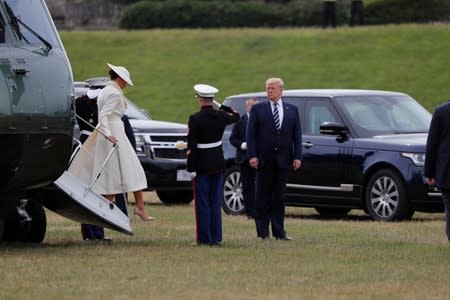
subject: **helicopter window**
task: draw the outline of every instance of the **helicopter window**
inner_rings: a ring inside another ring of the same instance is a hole
[[[22,22],[50,43],[53,46],[59,46],[58,38],[51,24],[50,16],[45,9],[41,1],[31,0],[5,0],[4,2],[8,5],[11,10],[13,15],[18,18],[21,22],[17,22],[17,27],[16,31],[18,34],[20,39],[30,44],[42,44],[42,42],[29,30],[22,24]]]

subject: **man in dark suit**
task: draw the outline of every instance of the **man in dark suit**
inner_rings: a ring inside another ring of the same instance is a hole
[[[235,160],[238,165],[239,163],[242,185],[242,192],[247,218],[252,219],[255,215],[255,169],[250,166],[247,151],[246,132],[249,113],[253,105],[257,103],[257,99],[251,98],[246,101],[246,112],[234,126],[230,138],[230,142],[236,149],[236,153]]]
[[[188,123],[188,132],[187,171],[190,172],[193,179],[196,219],[196,244],[213,246],[221,244],[222,238],[221,205],[223,197],[223,172],[225,169],[225,162],[222,147],[222,138],[225,127],[239,120],[239,114],[229,107],[222,105],[214,110],[214,99],[215,95],[219,90],[214,87],[203,84],[196,84],[194,89],[199,100],[200,111],[190,116]]]
[[[280,78],[271,78],[266,81],[266,89],[268,100],[254,105],[250,113],[247,130],[247,144],[249,161],[251,166],[256,169],[256,184],[257,188],[256,213],[255,220],[258,237],[264,239],[269,238],[269,223],[272,228],[272,234],[276,239],[291,240],[284,229],[285,202],[287,181],[289,173],[292,168],[296,171],[300,168],[302,156],[302,145],[301,128],[298,110],[296,106],[283,102],[281,98],[284,84]]]
[[[427,184],[432,187],[437,186],[442,192],[442,196],[445,207],[445,215],[446,223],[445,227],[448,240],[450,241],[450,100],[446,103],[441,105],[436,108],[432,118],[429,130],[426,149],[425,168],[425,175]]]

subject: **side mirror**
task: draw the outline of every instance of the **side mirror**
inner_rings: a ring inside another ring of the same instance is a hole
[[[324,122],[320,127],[320,133],[326,135],[335,135],[339,136],[344,137],[347,135],[348,131],[347,127],[344,124],[335,122]]]

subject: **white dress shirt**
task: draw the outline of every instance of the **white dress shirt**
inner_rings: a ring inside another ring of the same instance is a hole
[[[278,112],[279,116],[280,124],[280,128],[282,127],[284,114],[283,107],[283,103],[281,98],[277,101],[279,102],[270,101],[269,99],[271,110],[272,110],[272,114],[274,114],[274,103],[277,103]]]

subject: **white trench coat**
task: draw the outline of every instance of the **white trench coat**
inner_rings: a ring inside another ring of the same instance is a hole
[[[81,149],[76,155],[71,164],[68,171],[78,177],[80,180],[89,185],[98,173],[111,150],[113,145],[101,132],[108,136],[113,136],[116,138],[119,150],[114,152],[107,162],[98,179],[92,188],[94,192],[105,195],[118,194],[124,192],[136,191],[145,189],[147,186],[146,176],[137,156],[125,133],[124,126],[121,118],[127,106],[126,100],[121,89],[115,81],[109,81],[106,86],[100,93],[97,100],[99,122],[97,126],[98,129],[86,140]]]

